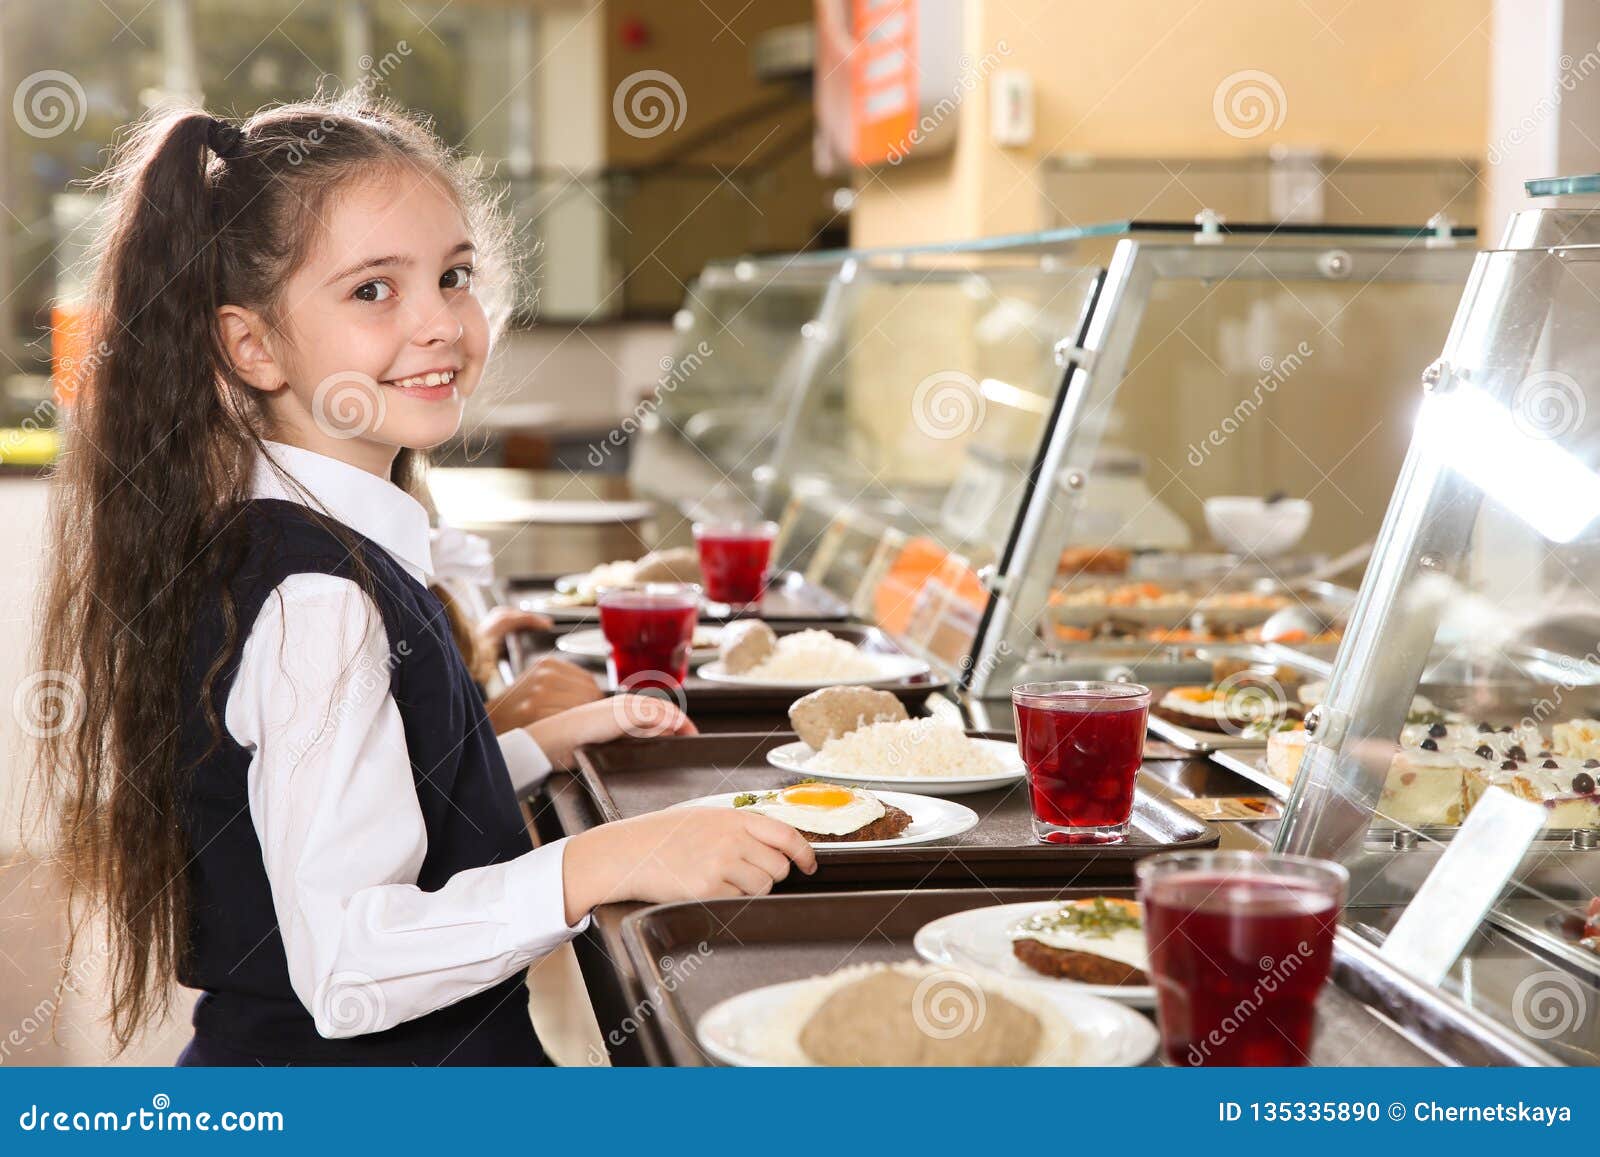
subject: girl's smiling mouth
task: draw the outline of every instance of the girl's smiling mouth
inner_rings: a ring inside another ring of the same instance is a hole
[[[380,380],[380,385],[404,391],[408,397],[414,397],[425,400],[443,400],[455,396],[454,379],[459,371],[454,368],[440,368],[401,378]]]

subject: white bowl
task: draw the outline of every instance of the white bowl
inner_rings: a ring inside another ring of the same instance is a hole
[[[1259,497],[1225,496],[1205,499],[1204,510],[1207,525],[1212,535],[1222,547],[1234,553],[1264,556],[1280,554],[1293,548],[1305,534],[1312,517],[1312,503],[1302,499],[1284,499],[1270,503]]]

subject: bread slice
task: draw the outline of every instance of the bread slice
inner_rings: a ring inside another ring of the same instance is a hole
[[[633,577],[634,582],[674,582],[697,583],[702,582],[702,574],[696,549],[680,547],[651,552],[639,560],[635,566]]]
[[[903,721],[910,717],[902,702],[888,691],[853,685],[823,688],[808,694],[791,705],[788,714],[791,725],[801,740],[815,751],[820,750],[827,741],[872,723]]]
[[[726,672],[735,675],[744,673],[757,666],[772,654],[777,644],[776,635],[766,623],[758,619],[745,619],[733,622],[723,629],[719,651],[719,657]]]

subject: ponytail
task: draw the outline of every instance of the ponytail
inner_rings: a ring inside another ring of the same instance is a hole
[[[219,390],[222,359],[215,323],[219,281],[209,170],[217,165],[207,145],[208,116],[192,112],[145,124],[127,144],[116,167],[92,295],[94,364],[67,424],[65,449],[55,477],[51,565],[41,639],[47,678],[55,678],[78,718],[74,726],[41,734],[40,766],[60,832],[59,850],[73,887],[103,895],[111,940],[112,1035],[124,1047],[140,1024],[165,1013],[171,986],[153,980],[174,975],[187,938],[182,867],[188,860],[177,775],[180,677],[199,589],[211,575],[201,556],[230,488],[237,489],[250,436]],[[82,930],[75,918],[68,953]]]

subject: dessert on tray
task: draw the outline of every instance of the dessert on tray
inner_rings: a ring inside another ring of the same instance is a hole
[[[1577,720],[1555,724],[1549,739],[1531,722],[1498,725],[1472,720],[1460,713],[1435,709],[1420,697],[1415,702],[1390,763],[1378,810],[1377,822],[1406,827],[1460,824],[1490,787],[1499,787],[1547,809],[1545,827],[1553,829],[1600,829],[1600,720]],[[1295,780],[1308,739],[1301,723],[1281,723],[1267,735],[1266,767],[1271,775],[1289,784]]]
[[[1154,715],[1192,730],[1215,733],[1246,734],[1282,720],[1301,718],[1306,706],[1299,693],[1303,678],[1300,672],[1285,666],[1266,671],[1248,662],[1224,658],[1214,662],[1210,684],[1173,687],[1151,707]]]

